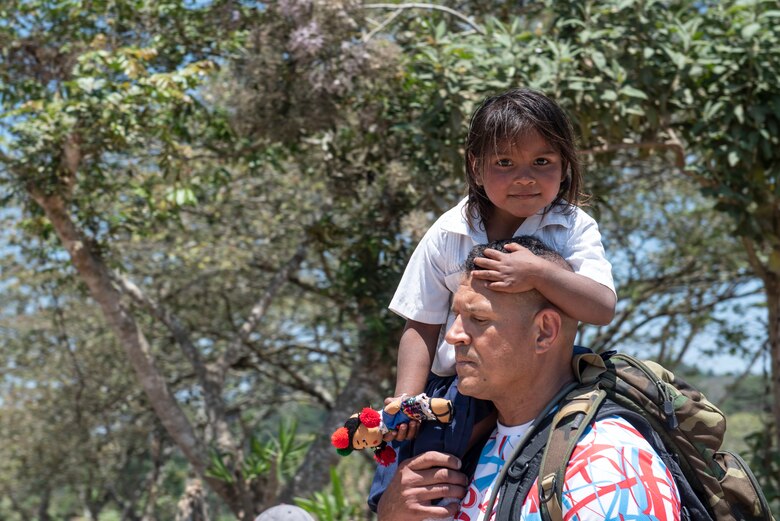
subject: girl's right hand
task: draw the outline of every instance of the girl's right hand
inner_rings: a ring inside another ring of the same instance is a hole
[[[389,431],[383,436],[383,440],[388,442],[393,441],[404,441],[408,439],[411,440],[416,437],[419,427],[419,421],[415,420],[409,420],[410,422],[399,425],[396,430]],[[406,395],[395,397],[388,397],[384,399],[385,411],[391,414],[404,414],[400,412],[400,407],[392,407],[388,409],[387,406],[396,402],[400,404],[400,401],[406,397]]]
[[[545,268],[547,261],[535,255],[519,244],[509,243],[504,248],[511,253],[506,253],[492,249],[484,249],[485,258],[476,258],[473,262],[482,269],[471,271],[471,276],[476,279],[484,280],[488,288],[495,291],[504,292],[520,293],[536,289],[533,280],[540,270]]]

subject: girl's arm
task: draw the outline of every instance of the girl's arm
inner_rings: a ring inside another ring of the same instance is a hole
[[[440,333],[441,324],[433,325],[411,320],[408,319],[400,340],[397,365],[397,377],[394,397],[385,398],[385,405],[405,394],[411,396],[423,393],[432,364]],[[415,439],[419,425],[418,421],[414,420],[398,426],[397,430],[388,432],[384,437],[384,441]]]
[[[490,249],[485,250],[486,258],[478,258],[474,262],[483,269],[472,271],[472,277],[487,281],[487,287],[495,291],[512,292],[523,292],[535,289],[544,295],[546,299],[576,320],[596,325],[607,325],[615,315],[616,296],[611,289],[585,276],[567,270],[543,258],[536,256],[520,245],[510,243],[504,247],[512,253],[504,253]]]
[[[425,392],[425,387],[432,364],[442,325],[438,324],[427,324],[408,319],[400,340],[397,367],[397,378],[395,392],[396,397],[406,394],[412,396]]]

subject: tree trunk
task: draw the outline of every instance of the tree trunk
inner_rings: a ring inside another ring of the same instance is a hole
[[[121,295],[112,283],[109,270],[87,237],[70,218],[63,197],[56,194],[46,194],[35,186],[28,186],[28,190],[36,202],[42,207],[91,295],[99,305],[110,327],[119,340],[156,414],[168,433],[196,471],[227,504],[239,519],[252,512],[245,513],[241,506],[241,493],[220,480],[206,477],[204,472],[208,466],[208,452],[173,396],[165,380],[155,365],[148,342],[132,315],[121,301]]]
[[[147,476],[147,484],[146,499],[142,511],[141,521],[157,521],[155,515],[155,508],[162,475],[161,471],[163,463],[164,442],[162,434],[157,429],[151,434],[150,449],[150,453],[152,460],[152,468]]]
[[[768,251],[769,262],[763,263],[756,252],[757,245],[751,240],[743,237],[743,241],[750,265],[763,282],[767,303],[768,340],[770,352],[772,411],[774,428],[774,443],[776,448],[780,448],[780,247],[776,247]]]
[[[765,280],[765,284],[767,300],[769,340],[771,365],[771,375],[773,407],[772,406],[775,430],[775,446],[780,448],[780,273],[776,274],[772,274],[771,281]]]
[[[48,487],[42,490],[40,494],[40,501],[38,509],[38,521],[52,521],[48,511],[49,510],[51,491]]]
[[[177,505],[176,521],[209,521],[208,510],[204,491],[201,482],[196,479],[187,481],[184,494]]]

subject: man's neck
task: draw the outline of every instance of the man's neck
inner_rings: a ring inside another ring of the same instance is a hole
[[[538,415],[560,390],[574,379],[572,373],[568,371],[554,378],[536,378],[535,381],[543,383],[535,388],[524,387],[525,390],[513,395],[510,391],[503,400],[493,400],[498,413],[498,420],[501,424],[509,427],[520,425],[535,419]]]

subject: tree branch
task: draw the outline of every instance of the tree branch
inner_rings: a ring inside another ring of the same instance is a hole
[[[126,277],[114,272],[111,277],[124,294],[128,295],[134,302],[146,310],[155,318],[165,325],[193,367],[198,377],[205,376],[206,369],[198,351],[191,340],[189,331],[182,324],[180,320],[163,306],[146,295],[139,287]]]
[[[685,159],[685,148],[674,130],[670,128],[666,128],[662,131],[670,136],[670,139],[663,141],[622,143],[606,143],[589,149],[579,150],[580,153],[586,155],[595,155],[623,150],[640,149],[671,149],[675,154],[675,166],[679,168],[684,174],[692,179],[702,187],[711,187],[716,184],[713,180],[703,177],[690,169],[686,168]]]
[[[750,371],[757,360],[767,349],[768,345],[768,341],[755,351],[750,361],[746,366],[741,374],[730,383],[726,388],[724,396],[729,396],[736,392],[739,387],[745,382],[746,378],[750,373]]]
[[[246,320],[239,329],[238,338],[229,345],[216,362],[217,369],[222,376],[237,360],[244,345],[249,342],[249,337],[266,313],[270,304],[281,288],[289,278],[292,271],[298,268],[305,256],[306,246],[302,243],[288,262],[279,269],[270,282],[265,292],[255,304]]]
[[[454,16],[467,24],[480,34],[485,34],[485,30],[478,24],[465,15],[451,8],[442,5],[425,3],[405,3],[401,4],[381,3],[365,4],[361,7],[368,9],[393,9],[399,11],[410,9],[420,9],[437,10],[445,12]]]
[[[681,169],[685,168],[684,151],[682,144],[675,140],[671,139],[664,142],[643,142],[621,143],[607,143],[588,149],[580,150],[579,153],[587,155],[595,155],[623,150],[640,149],[670,149],[674,151],[676,156],[676,166]]]
[[[742,236],[741,239],[748,257],[749,263],[756,272],[760,279],[766,283],[769,281],[771,273],[758,257],[755,247],[754,241],[747,237]]]
[[[236,445],[226,420],[225,411],[225,405],[222,395],[223,382],[218,375],[212,373],[203,361],[198,350],[193,344],[189,330],[176,316],[159,303],[144,294],[142,290],[127,278],[112,272],[112,279],[122,288],[123,292],[129,296],[138,304],[147,310],[155,318],[164,324],[189,360],[204,394],[206,413],[209,419],[208,425],[214,429],[213,437],[222,451],[236,451]]]
[[[389,25],[404,12],[402,9],[397,9],[387,18],[376,27],[363,37],[363,42],[366,43],[374,36],[383,29]]]
[[[334,401],[333,397],[326,389],[303,377],[301,371],[286,364],[276,362],[276,363],[269,364],[280,370],[291,378],[294,384],[290,386],[290,382],[286,382],[281,379],[278,374],[273,371],[266,371],[259,365],[254,365],[255,370],[260,374],[264,374],[270,379],[277,383],[288,386],[303,392],[311,396],[327,410],[332,409]],[[261,361],[266,361],[262,354],[255,351]]]
[[[336,302],[338,300],[326,290],[315,285],[302,281],[292,273],[290,273],[287,279],[287,281],[305,291]],[[270,265],[254,260],[249,263],[250,267],[270,271],[274,269]],[[323,266],[323,272],[328,280],[333,280],[326,266]]]

